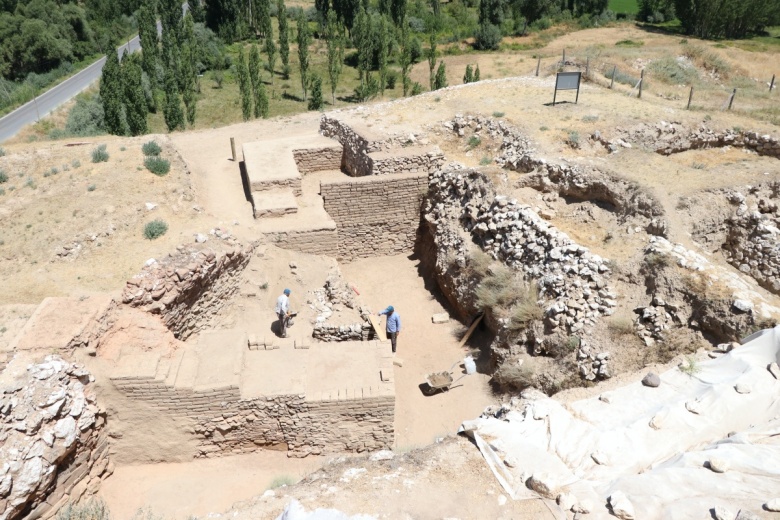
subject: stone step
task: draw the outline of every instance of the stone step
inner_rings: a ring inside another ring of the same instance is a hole
[[[254,218],[281,217],[287,215],[298,213],[298,205],[296,201],[296,196],[292,189],[277,189],[266,191],[256,191],[251,194],[254,202]]]
[[[176,389],[191,389],[194,387],[198,372],[200,360],[195,348],[189,346],[184,349],[181,361],[179,365],[178,370],[174,377],[173,387]]]
[[[197,391],[201,391],[231,387],[239,388],[240,382],[240,375],[243,367],[244,355],[247,350],[247,334],[242,330],[234,329],[230,330],[220,330],[204,332],[199,336],[196,350],[199,362],[193,388]]]

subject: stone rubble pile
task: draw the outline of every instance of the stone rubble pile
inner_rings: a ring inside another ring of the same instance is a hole
[[[638,316],[635,326],[635,330],[646,346],[651,346],[657,341],[664,341],[664,332],[682,324],[684,317],[680,315],[680,306],[670,302],[666,302],[662,297],[654,296],[650,305],[637,307],[634,311]]]
[[[728,221],[728,234],[723,247],[727,254],[727,261],[742,272],[752,277],[763,287],[776,294],[780,294],[780,213],[777,208],[777,203],[765,198],[759,198],[758,203],[748,204],[745,196],[738,192],[728,194],[729,201],[738,207],[734,215]]]
[[[77,258],[84,252],[87,245],[93,243],[100,245],[101,243],[100,239],[110,237],[116,232],[116,226],[110,223],[104,231],[96,232],[90,232],[76,235],[72,241],[61,245],[55,248],[54,252],[56,259],[68,259],[72,260]]]
[[[611,272],[607,261],[574,242],[564,233],[556,229],[538,216],[531,208],[501,195],[494,196],[491,190],[483,188],[489,181],[478,171],[463,169],[444,169],[431,176],[426,218],[435,221],[454,218],[488,254],[525,274],[526,278],[538,280],[541,296],[548,301],[545,321],[552,331],[560,328],[569,333],[576,333],[596,323],[599,317],[612,315],[617,305],[616,296],[607,282]],[[454,255],[464,257],[466,252],[465,244],[454,235],[449,240],[443,235],[439,247],[455,248]]]
[[[481,116],[466,116],[456,115],[454,119],[443,123],[444,127],[464,138],[466,129],[471,128],[477,133],[483,131],[494,138],[502,137],[499,154],[494,161],[503,168],[526,173],[537,171],[537,175],[524,179],[523,183],[544,191],[556,190],[561,196],[573,197],[583,200],[599,200],[607,202],[614,207],[617,213],[632,217],[644,217],[649,220],[646,231],[651,234],[666,236],[668,226],[663,218],[663,206],[634,184],[596,169],[583,167],[563,162],[556,164],[537,156],[530,140],[510,125],[504,122]]]
[[[197,245],[189,247],[179,246],[175,255],[171,255],[160,261],[150,260],[142,271],[128,281],[122,295],[122,303],[161,315],[166,326],[180,339],[184,339],[193,333],[205,328],[212,317],[229,302],[231,297],[238,289],[241,273],[248,263],[254,246],[233,245],[227,242],[223,250],[219,251]]]
[[[581,338],[580,344],[577,350],[577,368],[580,376],[589,381],[593,381],[597,379],[606,379],[612,377],[608,365],[611,355],[609,352],[598,352]]]
[[[21,366],[24,361],[15,359],[1,375],[0,388],[0,520],[15,520],[19,517],[50,519],[69,501],[76,501],[86,495],[94,495],[98,490],[102,480],[113,472],[113,466],[108,459],[107,440],[103,432],[106,416],[97,405],[93,385],[94,378],[80,365],[69,363],[54,355],[49,355],[40,363]]]
[[[762,155],[780,158],[780,140],[767,134],[762,134],[752,131],[736,131],[729,129],[722,131],[715,131],[702,124],[697,129],[688,129],[679,122],[671,122],[661,121],[653,125],[644,123],[628,129],[616,128],[615,132],[618,137],[609,142],[614,142],[618,139],[641,145],[663,155],[669,155],[695,149],[720,148],[728,146],[748,149]]]
[[[307,302],[312,309],[318,312],[313,331],[313,337],[322,341],[368,341],[373,334],[372,328],[366,318],[370,310],[358,305],[355,292],[341,277],[339,272],[329,274],[324,286],[309,292]],[[334,311],[340,311],[345,308],[350,309],[357,309],[363,321],[345,325],[328,324],[327,320],[332,316]]]

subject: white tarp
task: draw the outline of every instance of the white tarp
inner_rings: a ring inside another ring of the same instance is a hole
[[[514,500],[538,496],[526,486],[529,476],[542,474],[561,492],[571,493],[579,502],[588,501],[594,506],[590,518],[610,518],[607,498],[620,491],[632,502],[637,519],[705,519],[716,505],[736,513],[740,508],[760,512],[764,503],[780,496],[780,382],[766,369],[770,363],[780,361],[780,326],[751,337],[747,343],[717,359],[699,363],[697,372],[690,376],[676,368],[660,375],[661,385],[654,389],[637,382],[590,399],[564,404],[537,392],[527,392],[530,398],[510,411],[464,423],[463,428],[474,439],[500,483]],[[710,459],[721,459],[729,469],[719,474],[708,468]]]

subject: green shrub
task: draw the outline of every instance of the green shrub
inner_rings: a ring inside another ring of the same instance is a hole
[[[484,23],[480,25],[475,34],[475,41],[474,45],[477,50],[498,50],[502,37],[499,27],[489,23]]]
[[[145,238],[152,240],[157,238],[165,234],[168,230],[168,226],[166,222],[160,219],[155,219],[145,225],[143,233]]]
[[[106,149],[106,144],[102,144],[95,148],[92,152],[92,163],[107,162],[109,159],[109,154]]]
[[[6,153],[4,149],[5,148],[0,147],[0,157],[2,157],[6,155]]]
[[[493,117],[499,118],[504,117],[505,113],[500,111],[493,112]]]
[[[0,170],[0,184],[5,183],[8,181],[8,177],[5,171],[1,169]]]
[[[580,142],[580,137],[577,131],[570,131],[568,132],[567,143],[573,148],[579,148]]]
[[[651,62],[648,67],[653,76],[663,82],[674,85],[685,84],[689,84],[698,78],[698,73],[694,67],[687,67],[683,65],[674,57],[668,56]]]
[[[622,40],[615,43],[615,46],[620,47],[640,47],[644,45],[644,42],[640,40],[638,41],[631,40],[629,39],[625,39],[627,40]]]
[[[79,168],[81,165],[80,161],[78,159],[74,159],[73,161],[72,159],[71,165],[75,168]]]
[[[481,138],[477,135],[473,135],[468,139],[468,144],[469,148],[474,148],[480,145],[481,141]]]
[[[492,163],[492,159],[489,157],[486,156],[481,158],[479,164],[482,166],[486,166],[491,164]]]
[[[68,136],[89,136],[106,134],[103,105],[99,96],[93,96],[85,95],[83,96],[78,96],[75,104],[69,113],[66,123],[63,137]]]
[[[95,184],[91,184],[87,187],[87,191],[90,192],[95,191],[96,187],[96,185]]]
[[[422,93],[423,89],[422,85],[418,82],[414,82],[412,86],[410,96],[414,96],[418,95]]]
[[[490,309],[495,310],[508,307],[516,297],[515,290],[515,273],[509,268],[502,264],[497,263],[492,265],[488,268],[487,273],[475,290],[476,301],[478,306],[484,310]]]
[[[149,156],[145,158],[144,163],[145,167],[151,172],[159,176],[163,176],[170,172],[170,162],[163,158],[156,156]]]
[[[626,317],[620,316],[615,316],[607,322],[607,327],[610,333],[616,336],[634,335],[634,325],[632,320]]]
[[[539,298],[539,290],[535,280],[516,289],[515,296],[517,302],[511,311],[508,326],[510,330],[517,331],[526,329],[531,322],[543,319],[544,311],[538,302]]]
[[[100,499],[90,499],[87,503],[78,505],[69,502],[66,506],[59,510],[57,514],[57,520],[110,520],[110,513],[108,508],[104,502]]]
[[[162,152],[162,148],[160,146],[156,141],[152,140],[142,145],[142,151],[145,156],[158,156]]]
[[[28,177],[26,183],[25,181],[25,186],[26,186],[32,189],[37,189],[37,186],[32,177]]]
[[[391,90],[395,88],[397,82],[398,76],[397,72],[392,70],[391,70],[387,72],[386,79],[386,88]]]
[[[295,484],[296,480],[295,478],[288,475],[283,475],[278,477],[274,478],[269,487],[269,489],[274,489],[285,486],[289,486]]]

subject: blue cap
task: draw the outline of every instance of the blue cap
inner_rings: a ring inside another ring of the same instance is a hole
[[[394,307],[392,306],[388,306],[386,310],[386,311],[391,313],[394,312]]]
[[[291,289],[285,288],[283,292],[284,292],[285,295],[290,295],[291,291],[289,290]]]

